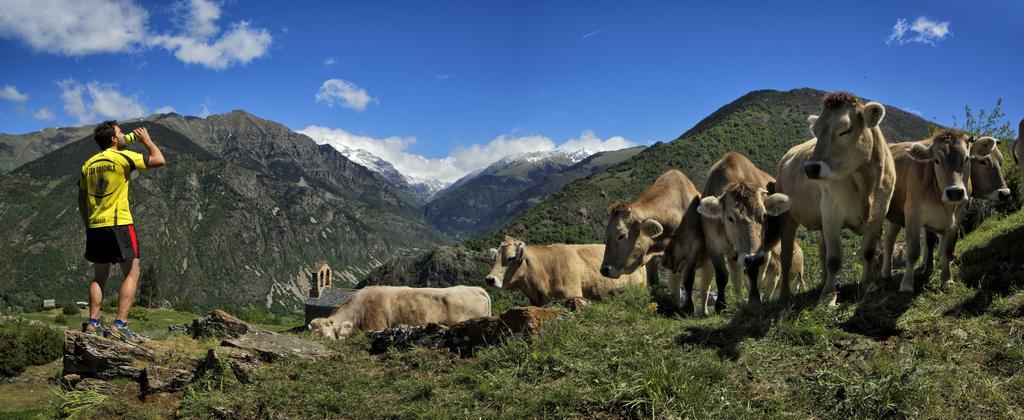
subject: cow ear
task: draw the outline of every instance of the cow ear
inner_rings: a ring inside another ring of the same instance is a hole
[[[491,259],[497,258],[496,257],[499,251],[495,248],[491,248],[488,250],[488,254]]]
[[[819,117],[818,115],[810,115],[807,120],[809,125],[809,131],[810,131],[812,135],[816,136],[813,129],[814,126]]]
[[[764,204],[766,212],[770,215],[775,216],[781,215],[790,209],[791,205],[790,199],[786,194],[776,193],[768,196],[765,200]]]
[[[921,143],[913,143],[908,150],[908,155],[913,159],[918,162],[926,163],[931,162],[932,158],[932,154],[930,148]]]
[[[992,152],[998,144],[998,139],[990,136],[985,136],[978,139],[971,145],[971,149],[970,151],[972,156],[983,157],[992,153]]]
[[[867,128],[873,128],[879,125],[885,116],[885,109],[882,104],[875,102],[870,102],[865,105],[861,113],[864,119],[865,124]]]
[[[651,219],[646,219],[642,224],[642,232],[652,238],[656,238],[662,234],[664,229],[662,225],[658,221]]]
[[[769,182],[768,182],[765,188],[768,192],[769,195],[777,193],[776,192],[776,183],[775,181],[771,181]]]
[[[517,247],[516,250],[516,257],[517,261],[522,261],[525,255],[525,243],[520,242]]]
[[[697,211],[703,216],[716,219],[721,217],[723,209],[719,200],[715,196],[710,196],[702,199]]]

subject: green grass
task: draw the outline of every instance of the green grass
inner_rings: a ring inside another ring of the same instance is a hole
[[[681,317],[653,304],[649,289],[631,288],[605,298],[561,320],[549,324],[540,337],[530,340],[516,338],[467,358],[424,348],[369,356],[367,338],[360,334],[344,342],[327,342],[338,354],[320,362],[288,357],[258,372],[252,384],[241,384],[228,377],[207,377],[191,385],[179,396],[141,402],[133,395],[105,400],[88,413],[93,416],[121,416],[211,418],[224,411],[241,418],[403,417],[514,418],[556,417],[749,418],[1020,418],[1024,413],[1024,298],[1019,274],[1024,266],[1019,245],[1024,242],[1024,211],[988,221],[960,242],[956,285],[938,285],[938,274],[920,278],[924,290],[912,296],[896,294],[898,280],[888,281],[880,291],[858,297],[856,264],[847,264],[837,310],[816,306],[817,290],[797,295],[791,303],[740,304],[711,317]],[[159,341],[166,363],[182,367],[218,343],[175,335]],[[498,293],[494,299],[495,312],[519,302],[515,294]],[[817,269],[808,257],[807,277],[816,285]],[[155,310],[147,322],[159,324],[171,321]],[[813,243],[803,243],[813,257]]]

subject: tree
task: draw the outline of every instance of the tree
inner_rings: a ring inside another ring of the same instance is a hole
[[[158,264],[150,263],[142,272],[139,281],[138,302],[139,306],[150,308],[160,307],[161,285],[162,275]]]

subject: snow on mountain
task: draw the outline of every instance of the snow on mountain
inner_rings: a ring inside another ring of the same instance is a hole
[[[450,184],[437,180],[419,178],[402,174],[389,162],[363,149],[354,149],[338,144],[330,144],[341,152],[344,156],[355,163],[379,174],[390,183],[397,186],[409,188],[421,202],[427,202],[437,193]]]

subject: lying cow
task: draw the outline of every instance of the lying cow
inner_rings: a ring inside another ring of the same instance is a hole
[[[600,266],[600,273],[606,277],[617,278],[623,274],[630,274],[646,264],[648,285],[656,285],[658,281],[658,260],[669,246],[689,206],[700,194],[690,179],[679,170],[670,170],[663,174],[632,203],[617,202],[609,208],[609,219],[606,225],[605,252]]]
[[[907,267],[900,288],[900,292],[914,292],[914,265],[920,254],[920,240],[923,228],[943,236],[940,252],[941,281],[951,281],[950,262],[957,237],[957,233],[972,192],[972,166],[982,164],[974,162],[989,158],[998,141],[991,137],[983,137],[976,140],[959,130],[942,130],[927,141],[893,144],[889,146],[894,159],[898,176],[892,203],[888,211],[882,275],[890,277],[893,250],[901,225],[906,228],[906,239]]]
[[[542,306],[550,302],[576,297],[594,299],[625,285],[646,285],[646,271],[644,267],[640,267],[631,274],[621,276],[617,279],[605,277],[598,271],[605,249],[604,245],[574,245],[558,244],[543,246],[527,245],[522,241],[507,235],[498,248],[490,250],[495,261],[491,271],[486,278],[487,285],[507,290],[516,289],[526,295],[532,305]]]
[[[434,323],[450,326],[465,320],[491,315],[491,299],[485,290],[479,287],[459,286],[444,288],[421,288],[382,286],[371,286],[359,290],[347,301],[329,316],[312,320],[308,326],[314,335],[339,340],[349,337],[355,330],[370,331],[379,331],[399,325],[419,326]]]
[[[885,114],[884,106],[875,102],[864,104],[852,94],[837,92],[824,96],[822,115],[808,118],[815,138],[790,149],[781,161],[776,189],[785,199],[787,210],[782,220],[781,233],[782,246],[781,253],[783,278],[789,278],[796,232],[798,225],[822,232],[825,277],[819,302],[830,307],[835,307],[837,297],[836,286],[837,276],[844,262],[840,231],[844,228],[862,236],[860,252],[863,265],[861,284],[867,291],[876,288],[878,272],[875,262],[875,252],[892,196],[896,179],[895,165],[885,138],[879,125]],[[782,298],[789,297],[788,288],[782,288]]]

